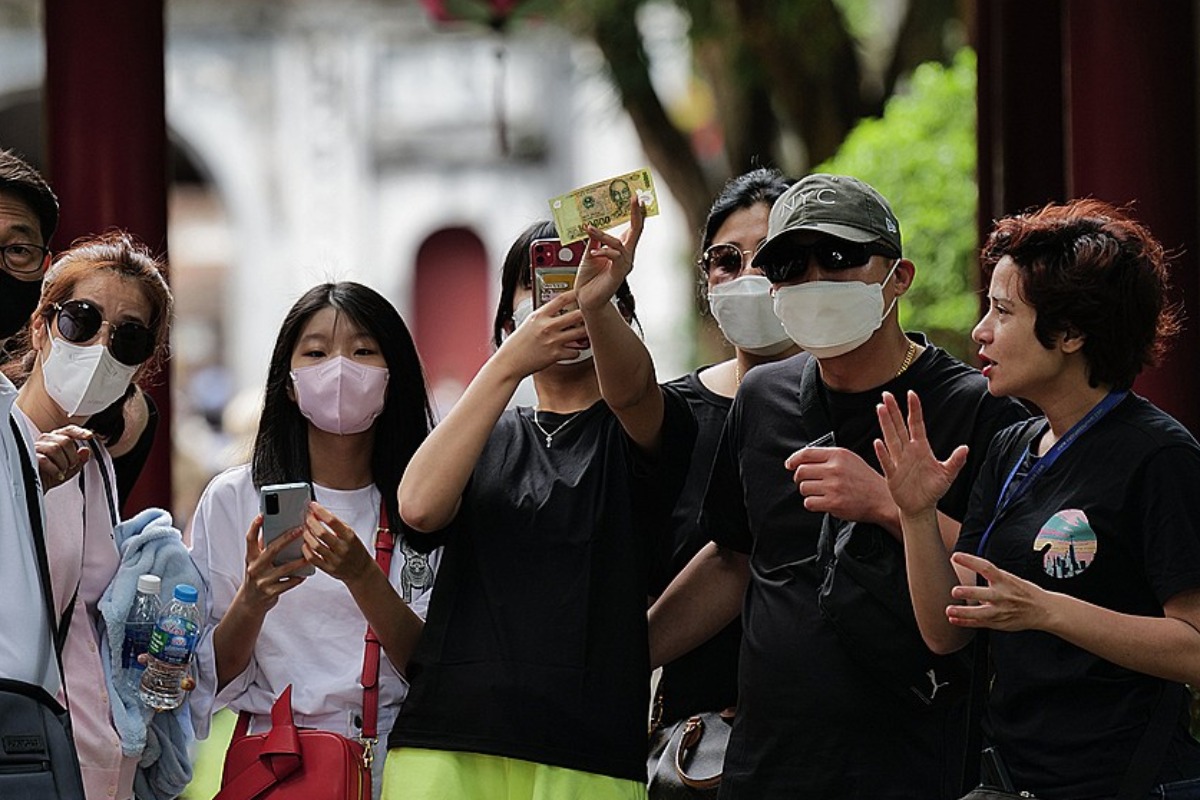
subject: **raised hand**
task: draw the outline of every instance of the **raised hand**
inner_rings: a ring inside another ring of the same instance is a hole
[[[909,412],[907,426],[895,397],[889,392],[883,392],[882,402],[875,408],[884,438],[875,440],[874,447],[885,476],[890,494],[903,515],[912,516],[933,510],[938,500],[946,493],[966,462],[968,451],[966,444],[958,446],[945,461],[939,461],[933,453],[928,441],[920,402],[916,393],[910,390],[907,395]]]
[[[645,213],[636,195],[631,198],[631,217],[629,225],[619,238],[589,225],[589,247],[576,275],[575,290],[581,310],[592,311],[603,308],[610,300],[633,269],[635,251],[643,229]]]

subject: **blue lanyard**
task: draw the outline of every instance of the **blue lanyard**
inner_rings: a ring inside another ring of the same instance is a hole
[[[1047,471],[1069,446],[1123,400],[1129,394],[1128,390],[1118,391],[1114,390],[1109,393],[1052,446],[1050,450],[1034,464],[1027,475],[1009,492],[1009,488],[1021,466],[1028,459],[1033,443],[1032,439],[1026,446],[1021,456],[1013,466],[1005,480],[998,498],[996,508],[977,548],[976,555],[982,557],[987,543],[995,525],[1002,513],[1008,508],[1033,484],[1034,480]]]

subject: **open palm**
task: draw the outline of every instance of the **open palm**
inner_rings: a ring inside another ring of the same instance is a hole
[[[884,439],[873,442],[893,500],[903,514],[911,516],[934,508],[938,500],[946,493],[966,462],[968,450],[967,445],[959,445],[946,461],[939,461],[932,451],[927,438],[920,401],[916,393],[911,391],[907,395],[909,415],[907,425],[895,397],[886,391],[876,409]]]

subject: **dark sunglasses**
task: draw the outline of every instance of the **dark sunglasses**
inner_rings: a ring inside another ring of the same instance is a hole
[[[99,309],[86,300],[70,300],[60,304],[54,304],[47,312],[47,317],[54,317],[59,333],[65,340],[74,344],[82,344],[90,341],[96,337],[105,321]],[[155,347],[155,338],[152,330],[138,322],[129,321],[110,324],[110,337],[108,348],[112,356],[118,361],[128,366],[135,366],[145,361],[153,354]]]
[[[876,255],[898,258],[899,254],[879,243],[859,243],[833,238],[827,238],[808,245],[791,245],[786,255],[781,254],[777,260],[756,264],[773,284],[790,282],[803,276],[811,260],[815,259],[822,268],[829,271],[835,271],[860,267],[868,263],[871,257]]]
[[[743,250],[730,243],[718,243],[712,245],[704,251],[698,261],[698,265],[705,274],[715,271],[726,274],[735,274],[740,273],[744,266],[748,265],[757,251],[757,246],[752,250]]]

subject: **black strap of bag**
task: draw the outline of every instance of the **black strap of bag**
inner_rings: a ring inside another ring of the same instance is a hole
[[[34,542],[39,576],[48,622],[51,627],[55,653],[63,683],[64,698],[66,694],[65,674],[62,663],[62,651],[65,643],[70,615],[74,604],[74,596],[60,622],[55,611],[47,550],[42,522],[41,506],[39,502],[40,488],[31,460],[24,446],[24,438],[15,418],[9,417],[21,463],[28,514]]]
[[[0,719],[5,729],[5,769],[0,771],[5,796],[75,799],[85,796],[79,762],[74,743],[69,712],[41,686],[0,679],[0,698],[3,702],[4,712]],[[56,619],[40,499],[41,490],[18,423],[11,414],[9,418],[21,466],[28,513],[37,562],[38,574],[60,676],[64,701],[69,703],[62,654],[68,627],[66,616],[61,624]],[[15,751],[8,748],[10,740],[19,743]]]

